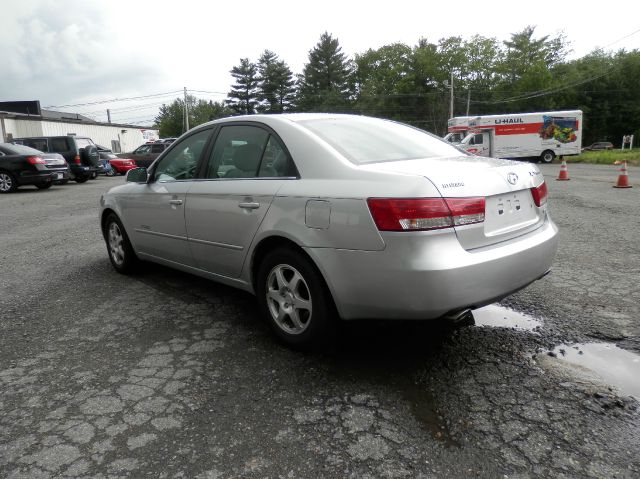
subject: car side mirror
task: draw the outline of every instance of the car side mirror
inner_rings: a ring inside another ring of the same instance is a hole
[[[126,182],[146,183],[148,179],[147,169],[143,167],[140,167],[129,170],[126,174]]]

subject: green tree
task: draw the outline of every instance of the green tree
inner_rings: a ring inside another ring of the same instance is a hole
[[[279,60],[277,55],[269,50],[265,50],[259,59],[257,64],[258,78],[258,92],[257,96],[258,102],[257,111],[265,113],[279,113],[291,109],[295,94],[295,82],[292,71],[284,61]]]
[[[169,105],[164,104],[160,107],[159,112],[155,119],[155,127],[159,129],[159,135],[163,138],[180,136],[184,131],[184,101],[180,99],[176,99]]]
[[[242,58],[238,66],[234,66],[230,72],[235,79],[236,83],[232,85],[230,92],[228,93],[227,104],[232,110],[239,114],[251,114],[255,113],[257,104],[258,86],[258,74],[256,65],[247,58]]]
[[[184,99],[178,98],[168,105],[162,105],[159,110],[159,114],[155,117],[155,125],[159,130],[160,137],[176,137],[185,132],[184,105]],[[230,116],[234,112],[221,102],[215,102],[198,99],[191,95],[187,95],[187,99],[189,110],[189,127],[191,128],[215,119],[221,117]]]
[[[370,49],[362,54],[356,55],[354,76],[357,94],[356,99],[355,110],[364,114],[401,120],[406,120],[411,106],[413,88],[412,49],[408,45],[399,43],[384,46],[376,50]]]
[[[348,109],[353,91],[352,78],[352,63],[342,51],[337,38],[335,39],[326,32],[321,35],[319,42],[309,53],[309,62],[305,64],[302,75],[298,78],[299,89],[298,94],[298,108],[303,111],[321,111],[325,110],[343,111]]]
[[[554,107],[552,97],[548,95],[539,95],[555,85],[554,69],[558,67],[565,59],[568,52],[568,45],[564,35],[559,35],[555,37],[544,36],[539,38],[534,38],[535,26],[528,26],[523,31],[511,34],[511,39],[503,42],[506,49],[498,69],[503,79],[496,90],[496,98],[501,99],[502,110],[511,111],[531,111],[549,109]]]

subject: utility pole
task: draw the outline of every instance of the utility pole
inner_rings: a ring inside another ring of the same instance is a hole
[[[470,102],[470,89],[468,89],[467,102],[466,112],[466,116],[469,116]]]
[[[187,89],[188,88],[184,87],[184,105],[185,125],[185,132],[189,130],[189,120],[188,116],[189,114],[187,96]]]
[[[453,111],[454,113],[454,84],[453,69],[451,72],[450,97],[450,119],[454,117]]]
[[[110,109],[107,109],[107,115],[108,123],[111,123]]]

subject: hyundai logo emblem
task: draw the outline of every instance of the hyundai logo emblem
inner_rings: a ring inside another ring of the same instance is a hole
[[[507,176],[507,180],[510,184],[514,185],[517,183],[518,179],[518,177],[516,173],[510,172]]]

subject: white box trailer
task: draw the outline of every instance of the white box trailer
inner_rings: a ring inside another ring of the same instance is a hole
[[[549,163],[557,156],[580,155],[582,136],[582,111],[574,110],[572,111],[560,111],[494,115],[471,117],[458,117],[450,119],[448,128],[449,134],[445,138],[451,141],[464,134],[463,139],[458,143],[459,147],[475,155],[515,159],[526,158]]]

